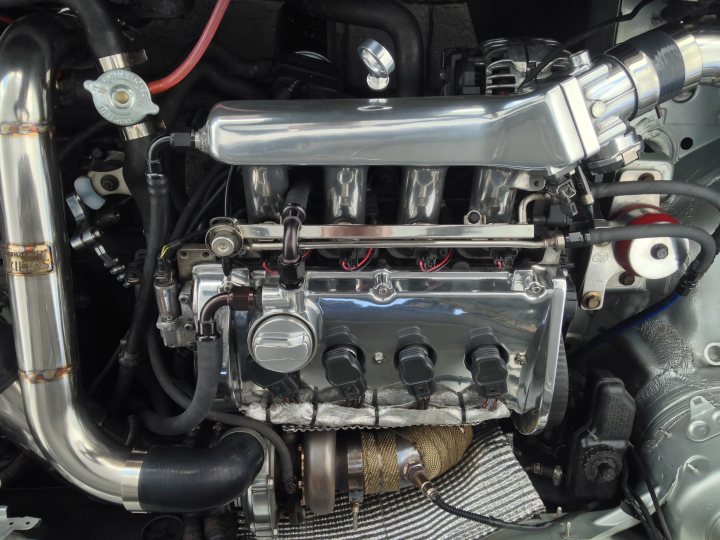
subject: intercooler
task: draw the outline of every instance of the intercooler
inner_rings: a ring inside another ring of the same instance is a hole
[[[322,516],[307,514],[304,524],[292,526],[286,518],[279,523],[279,538],[294,540],[322,539],[327,540],[373,540],[388,539],[441,540],[445,539],[466,540],[481,538],[491,533],[493,528],[456,517],[428,504],[423,495],[411,486],[399,492],[366,497],[355,529],[348,495],[337,496],[335,513]],[[448,502],[470,511],[489,513],[507,521],[518,522],[546,510],[526,474],[516,459],[507,438],[497,426],[486,424],[476,432],[473,442],[461,461],[452,469],[436,480],[436,485],[446,496]],[[240,530],[239,538],[250,540],[256,537],[245,527]]]

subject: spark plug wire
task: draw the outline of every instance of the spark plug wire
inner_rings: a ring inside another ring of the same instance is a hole
[[[203,31],[195,45],[187,57],[172,73],[161,79],[150,82],[148,86],[152,94],[157,94],[165,92],[180,83],[197,65],[207,50],[229,6],[230,0],[217,0],[216,4],[209,18]]]

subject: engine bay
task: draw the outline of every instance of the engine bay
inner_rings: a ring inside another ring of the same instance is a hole
[[[720,30],[714,1],[519,2],[363,0],[66,0],[51,2],[0,0],[0,198],[2,225],[0,396],[0,528],[13,538],[167,538],[207,540],[238,538],[519,538],[720,539],[720,347],[717,330],[720,237],[717,146],[720,142]],[[52,490],[71,486],[75,507],[65,512]],[[67,516],[78,511],[97,515],[98,524],[84,529]],[[109,507],[120,528],[100,524]]]

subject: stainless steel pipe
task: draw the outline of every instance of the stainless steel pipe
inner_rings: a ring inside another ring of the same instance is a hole
[[[96,424],[79,396],[78,361],[67,234],[63,209],[62,185],[52,136],[51,111],[56,62],[63,57],[68,34],[61,19],[54,16],[27,16],[4,32],[0,40],[0,199],[5,262],[13,317],[13,328],[22,400],[28,430],[17,416],[19,408],[13,386],[0,396],[0,425],[8,428],[18,444],[35,451],[25,434],[29,430],[40,454],[65,479],[92,496],[110,502],[123,504],[129,511],[200,512],[223,506],[243,494],[263,463],[262,447],[252,435],[233,433],[211,447],[199,450],[156,445],[144,453],[135,453],[109,439]],[[190,485],[198,487],[194,492],[186,488]]]
[[[17,446],[23,450],[39,458],[44,459],[44,457],[36,442],[26,418],[21,386],[19,381],[16,381],[0,394],[0,431],[4,434]]]
[[[248,223],[279,222],[285,196],[289,188],[288,167],[280,166],[243,166],[242,171],[248,219]]]
[[[628,120],[701,83],[716,79],[720,72],[720,32],[713,29],[662,28],[643,34],[615,47],[592,65],[578,67],[576,74],[554,84],[540,85],[531,93],[511,96],[471,96],[415,98],[221,102],[211,111],[206,125],[195,133],[195,146],[220,161],[231,164],[355,166],[390,165],[423,167],[478,166],[515,169],[557,174],[573,167],[581,160],[594,156],[601,147],[626,133]]]
[[[195,147],[221,162],[239,165],[319,165],[352,166],[392,165],[427,167],[440,167],[458,165],[482,165],[546,171],[551,172],[582,159],[594,150],[592,139],[594,135],[585,109],[585,124],[570,105],[567,94],[581,91],[571,80],[567,89],[557,85],[525,96],[435,97],[420,98],[260,101],[240,101],[220,103],[211,111],[206,125],[195,133]],[[589,141],[583,140],[586,134],[592,135]]]
[[[400,198],[400,205],[398,222],[402,224],[433,224],[438,223],[440,214],[447,171],[447,167],[404,167],[401,181]]]
[[[325,219],[327,223],[338,224],[365,224],[367,177],[368,167],[325,167],[324,172],[325,204]]]
[[[2,232],[5,245],[4,257],[11,299],[14,331],[23,402],[29,428],[40,451],[49,464],[67,480],[97,498],[116,503],[136,501],[139,467],[130,458],[130,451],[111,441],[100,431],[78,398],[77,348],[61,180],[52,137],[50,97],[53,91],[56,57],[62,53],[67,37],[65,27],[54,17],[28,17],[11,26],[0,38],[0,170],[0,204],[2,208]]]

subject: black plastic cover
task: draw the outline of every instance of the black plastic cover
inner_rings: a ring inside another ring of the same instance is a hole
[[[590,372],[586,385],[584,404],[587,415],[585,422],[572,436],[567,471],[567,487],[577,498],[597,500],[606,500],[615,498],[622,469],[624,455],[627,450],[632,432],[636,408],[634,400],[626,390],[622,381],[605,370],[595,370]]]
[[[411,393],[418,399],[427,399],[436,391],[437,387],[434,377],[434,364],[427,347],[423,345],[409,345],[402,349],[398,354],[398,366],[399,376],[402,382],[406,384]]]
[[[355,405],[361,404],[367,387],[364,377],[363,371],[363,367],[358,357],[357,350],[354,346],[341,345],[328,350],[325,354],[323,361],[325,368],[327,380],[342,391],[348,401]]]
[[[299,375],[296,373],[281,373],[268,370],[254,362],[250,362],[250,376],[254,383],[266,389],[271,393],[273,397],[282,399],[295,396],[298,392],[300,387]]]
[[[472,377],[476,384],[479,394],[486,399],[496,398],[507,392],[507,381],[508,371],[505,362],[497,345],[485,345],[475,348],[470,354],[469,363],[469,367]]]

